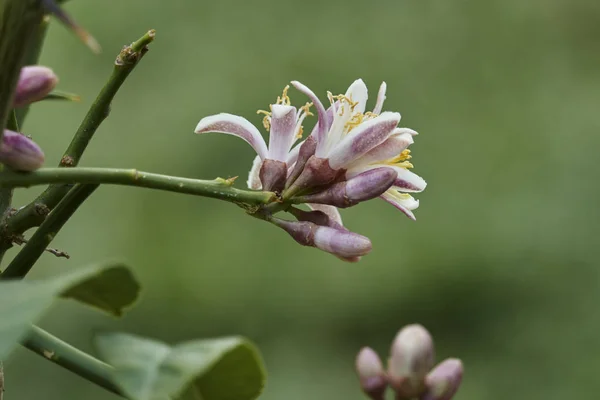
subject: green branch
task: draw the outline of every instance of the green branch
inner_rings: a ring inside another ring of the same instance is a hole
[[[76,185],[49,215],[42,225],[35,232],[21,251],[17,255],[8,266],[4,272],[0,275],[0,279],[6,279],[23,278],[31,269],[63,226],[85,200],[97,189],[98,185]]]
[[[123,396],[118,387],[112,383],[111,374],[112,367],[109,365],[70,345],[38,327],[33,326],[30,335],[22,344],[26,348],[52,362],[95,384],[100,386],[109,391],[118,395]]]
[[[8,171],[0,172],[0,188],[13,188],[49,184],[110,184],[143,187],[148,188],[220,199],[240,205],[256,205],[267,204],[275,201],[275,194],[271,192],[242,190],[232,187],[233,181],[220,178],[213,180],[201,180],[164,175],[140,171],[133,169],[91,168],[81,168],[45,168],[28,173]]]
[[[89,110],[60,161],[59,167],[72,167],[77,165],[89,143],[102,122],[109,115],[111,103],[120,88],[147,51],[147,45],[154,41],[155,31],[150,31],[129,46],[124,47],[116,59],[112,74],[92,105]],[[70,186],[61,184],[50,186],[32,202],[7,218],[2,228],[0,244],[0,256],[12,246],[11,237],[22,234],[27,230],[41,224],[46,216],[60,201],[68,193]]]

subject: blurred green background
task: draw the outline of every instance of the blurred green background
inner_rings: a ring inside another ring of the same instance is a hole
[[[24,129],[46,150],[49,166],[55,165],[106,77],[121,46],[138,38],[149,28],[158,29],[156,42],[116,98],[110,118],[100,128],[81,165],[125,167],[200,178],[240,176],[238,185],[242,187],[254,153],[243,141],[215,134],[198,137],[192,131],[200,118],[222,111],[243,115],[260,126],[255,110],[267,108],[290,80],[298,79],[320,94],[343,92],[356,77],[366,80],[373,98],[382,79],[388,83],[387,110],[401,111],[404,125],[421,132],[412,148],[416,172],[429,181],[414,223],[382,201],[373,201],[342,212],[348,227],[371,238],[374,250],[358,264],[347,264],[314,249],[301,247],[280,230],[244,215],[236,206],[209,199],[123,187],[103,186],[80,210],[53,243],[73,257],[67,261],[46,254],[32,275],[39,278],[106,259],[123,259],[133,265],[145,287],[142,300],[118,322],[66,301],[55,307],[40,325],[88,351],[94,329],[123,330],[174,342],[196,338],[243,333],[261,346],[270,375],[263,399],[362,399],[353,371],[353,358],[361,346],[371,345],[385,358],[393,336],[402,325],[418,321],[428,327],[436,340],[439,358],[458,355],[467,365],[463,387],[456,398],[462,400],[592,398],[600,389],[600,317],[598,311],[598,198],[600,194],[598,169],[600,82],[600,3],[587,0],[387,1],[230,1],[72,0],[66,8],[98,38],[105,52],[95,57],[61,26],[53,25],[41,60],[60,74],[60,88],[82,94],[81,104],[36,104]],[[21,349],[6,363],[7,399],[109,399],[117,398]],[[21,205],[42,189],[21,190],[15,199]],[[305,102],[303,95],[291,92],[293,103]]]

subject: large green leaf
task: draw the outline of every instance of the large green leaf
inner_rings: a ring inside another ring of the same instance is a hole
[[[100,273],[66,290],[61,296],[72,299],[86,304],[99,309],[112,315],[118,317],[122,315],[125,309],[133,304],[138,297],[140,290],[140,286],[136,279],[128,268],[122,264],[113,263],[113,264],[102,266]]]
[[[114,367],[114,380],[128,397],[134,400],[248,400],[255,399],[261,392],[264,385],[265,373],[261,358],[253,344],[240,337],[232,337],[188,342],[172,347],[163,343],[127,334],[110,333],[98,335],[95,339],[95,345],[102,358]]]
[[[4,359],[13,348],[28,332],[32,323],[36,321],[52,303],[55,298],[66,290],[84,281],[91,279],[101,271],[101,267],[93,267],[79,270],[50,279],[37,281],[0,281],[0,359]]]

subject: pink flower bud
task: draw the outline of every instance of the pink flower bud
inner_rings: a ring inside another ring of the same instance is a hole
[[[286,184],[286,188],[295,182],[298,177],[302,172],[309,158],[314,155],[316,149],[317,143],[315,137],[311,135],[300,145],[298,152],[298,156],[296,160],[293,168],[287,180]]]
[[[335,170],[331,168],[327,159],[315,157],[314,155],[309,158],[300,174],[293,184],[286,189],[284,193],[284,198],[289,198],[298,193],[306,190],[312,188],[332,183],[341,175],[346,172],[343,170]]]
[[[428,389],[422,400],[451,400],[458,390],[462,379],[463,371],[463,367],[462,362],[458,359],[446,359],[433,369],[426,377],[426,382]]]
[[[390,384],[396,392],[398,399],[410,399],[421,396],[426,390],[425,378],[432,367],[434,362],[434,350],[433,341],[428,331],[421,325],[415,324],[404,327],[397,335],[391,347],[391,356],[389,360],[388,373]]]
[[[293,215],[300,221],[304,221],[311,222],[317,225],[326,226],[336,229],[341,230],[347,231],[347,229],[340,223],[334,220],[328,215],[324,212],[319,210],[310,211],[306,211],[293,207],[291,207],[288,211]]]
[[[378,355],[370,347],[365,347],[357,355],[355,367],[363,392],[373,400],[383,400],[387,384],[385,373],[382,363]]]
[[[270,221],[290,234],[301,245],[314,247],[345,259],[352,259],[369,253],[372,247],[370,240],[363,236],[355,233],[317,225],[311,222],[288,221],[277,218],[271,218]]]
[[[317,193],[299,197],[294,200],[295,202],[306,203],[310,203],[327,204],[342,208],[350,207],[364,201],[372,199],[379,196],[392,186],[397,177],[397,173],[393,168],[381,167],[366,171],[346,181],[337,183],[325,190]]]
[[[32,171],[42,167],[44,160],[44,154],[39,146],[26,136],[16,132],[5,130],[0,145],[0,161],[11,169],[23,171]]]
[[[51,69],[41,66],[27,66],[22,68],[15,93],[14,102],[14,107],[21,107],[31,103],[42,99],[54,89],[58,82],[58,78]]]

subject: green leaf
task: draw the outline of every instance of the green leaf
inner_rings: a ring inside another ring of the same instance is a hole
[[[101,267],[93,267],[79,270],[50,279],[37,281],[0,281],[0,359],[4,359],[20,340],[27,334],[31,327],[31,323],[35,322],[50,306],[55,298],[63,292],[83,281],[88,280],[101,271]]]
[[[122,316],[126,308],[134,304],[139,295],[140,289],[140,285],[128,267],[120,263],[112,263],[112,264],[101,266],[101,272],[98,274],[70,288],[63,293],[61,297],[69,298],[101,310],[116,317]]]
[[[160,342],[127,334],[117,333],[99,334],[95,339],[95,345],[101,357],[114,367],[114,380],[128,397],[134,400],[251,400],[257,398],[264,386],[265,373],[261,358],[253,344],[240,337],[232,337],[186,342],[173,347]]]

